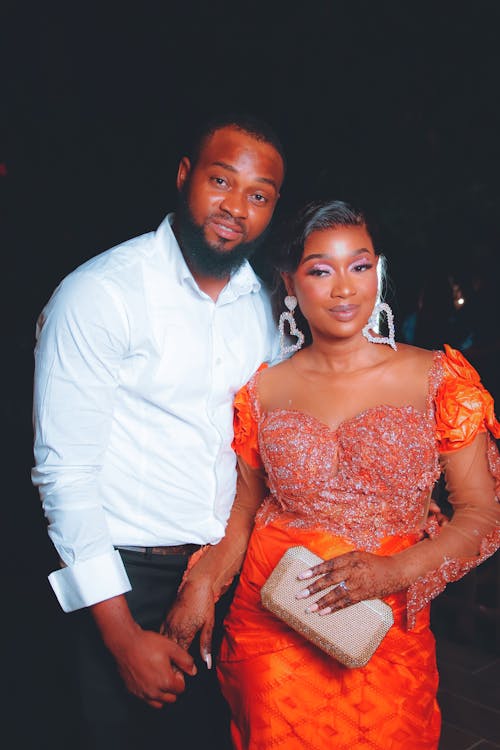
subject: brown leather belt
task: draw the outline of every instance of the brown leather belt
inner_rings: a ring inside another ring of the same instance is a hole
[[[201,545],[192,543],[169,546],[162,546],[148,547],[136,546],[116,545],[116,549],[126,551],[137,553],[147,557],[154,555],[191,555],[201,547]]]

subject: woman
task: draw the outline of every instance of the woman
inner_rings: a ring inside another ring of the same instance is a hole
[[[500,426],[494,417],[492,400],[473,369],[457,351],[431,352],[394,342],[392,316],[387,306],[389,337],[377,334],[378,257],[364,216],[346,204],[336,202],[308,205],[299,217],[293,238],[279,262],[288,310],[281,316],[280,329],[289,320],[296,342],[292,356],[273,367],[263,367],[236,396],[235,441],[239,467],[238,495],[224,541],[191,568],[187,583],[209,582],[215,596],[239,564],[254,511],[260,505],[233,602],[225,623],[226,630],[217,668],[223,692],[231,708],[233,744],[239,750],[326,748],[436,749],[440,731],[434,639],[429,629],[429,602],[451,581],[457,579],[500,547],[500,507],[495,497],[500,483],[500,459],[488,431],[500,437]],[[335,610],[366,599],[383,598],[391,607],[395,622],[365,668],[348,669],[318,649],[262,607],[259,591],[286,550],[295,545],[303,545],[326,561],[301,575],[297,595],[311,614],[327,618]],[[444,470],[454,517],[440,529],[425,529],[431,489]],[[343,583],[312,604],[311,596],[337,583]],[[209,628],[207,616],[201,642],[206,651]]]

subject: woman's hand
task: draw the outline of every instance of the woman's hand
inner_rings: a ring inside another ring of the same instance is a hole
[[[212,639],[215,617],[215,599],[209,579],[202,579],[193,580],[187,579],[180,591],[176,601],[170,610],[162,627],[161,632],[187,650],[190,646],[196,634],[200,631],[200,654],[210,670],[212,663]]]
[[[393,557],[376,555],[361,551],[353,551],[328,560],[301,573],[298,579],[303,580],[320,576],[295,596],[301,599],[305,599],[332,586],[336,587],[307,606],[305,611],[312,612],[316,611],[322,616],[363,600],[383,597],[407,587],[399,562]]]

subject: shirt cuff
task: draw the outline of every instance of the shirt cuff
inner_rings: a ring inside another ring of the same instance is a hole
[[[131,586],[120,555],[117,550],[106,553],[50,573],[48,579],[63,610],[68,612],[87,607],[131,590]]]

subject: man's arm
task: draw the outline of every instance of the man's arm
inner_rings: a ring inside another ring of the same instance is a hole
[[[62,562],[62,568],[52,573],[49,579],[63,609],[72,611],[129,590],[130,586],[119,555],[113,547],[99,493],[98,480],[108,442],[120,366],[128,346],[129,335],[125,315],[100,282],[88,274],[76,272],[66,279],[54,294],[39,319],[36,346],[33,414],[35,439],[34,446],[35,465],[32,474],[33,483],[38,487],[48,524],[48,532]]]
[[[49,534],[61,559],[62,568],[48,577],[65,612],[89,606],[105,643],[115,659],[120,673],[129,691],[156,707],[175,700],[184,687],[183,677],[172,669],[172,662],[188,673],[193,674],[193,660],[174,643],[154,632],[142,630],[133,619],[123,594],[131,588],[119,553],[113,547],[99,493],[98,477],[107,447],[120,366],[130,347],[126,313],[99,280],[78,272],[68,278],[55,293],[40,318],[36,353],[34,404],[35,452],[34,484],[38,486],[49,525]]]

